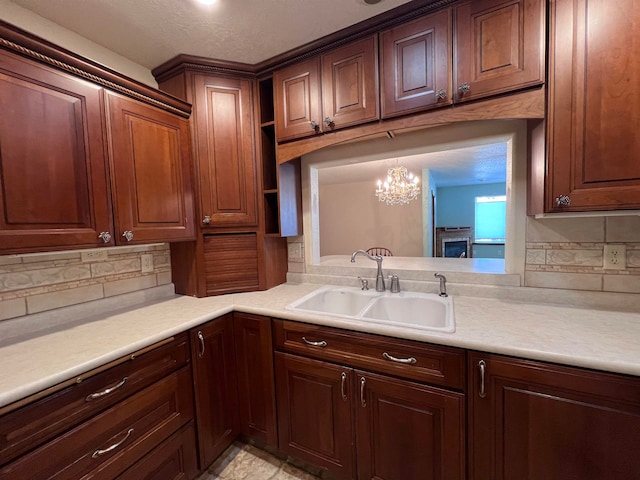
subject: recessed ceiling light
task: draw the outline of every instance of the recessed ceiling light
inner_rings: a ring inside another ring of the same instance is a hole
[[[202,4],[205,5],[211,5],[217,2],[217,0],[197,0],[197,2]]]
[[[378,3],[382,0],[365,0],[363,1],[367,4],[373,5]]]

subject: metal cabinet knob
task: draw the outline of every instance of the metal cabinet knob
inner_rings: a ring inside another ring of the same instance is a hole
[[[110,242],[112,237],[110,233],[108,232],[101,232],[98,236],[98,238],[102,239],[105,244]]]
[[[566,195],[559,195],[555,200],[557,208],[558,207],[565,207],[570,206],[571,202],[570,197]]]
[[[318,123],[312,120],[312,121],[309,122],[310,126],[311,126],[312,130],[316,131],[320,128],[319,127]]]
[[[127,241],[129,241],[133,240],[134,236],[133,232],[129,230],[125,231],[124,232],[122,235]]]
[[[324,120],[324,122],[328,127],[333,128],[335,127],[334,121],[329,117],[327,116]]]
[[[437,101],[446,99],[447,93],[445,89],[440,89],[435,92],[435,97]]]
[[[470,92],[470,85],[467,83],[462,83],[458,88],[459,91],[462,96]]]
[[[211,218],[209,215],[205,215],[202,221],[202,223],[206,224],[210,224],[212,219]]]

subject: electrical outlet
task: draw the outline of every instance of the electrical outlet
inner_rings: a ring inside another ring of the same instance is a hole
[[[604,258],[603,265],[604,269],[609,269],[622,270],[626,268],[626,245],[614,245],[604,245]]]
[[[152,272],[154,267],[153,264],[153,255],[151,254],[142,254],[141,257],[141,269],[142,273],[147,273]]]
[[[105,250],[86,250],[81,252],[81,261],[84,263],[107,260],[108,256],[108,252]]]

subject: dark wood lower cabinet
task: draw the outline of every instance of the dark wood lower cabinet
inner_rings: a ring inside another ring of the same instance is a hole
[[[231,443],[239,433],[237,383],[234,342],[233,318],[231,313],[223,316],[191,330],[192,361],[194,377],[194,389],[198,438],[199,462],[200,470],[208,467]]]
[[[336,478],[367,480],[461,480],[465,478],[465,403],[463,394],[424,385],[317,360],[276,352],[276,372],[280,449],[294,456],[327,469]]]
[[[636,378],[566,367],[487,354],[476,353],[470,356],[469,421],[469,480],[640,480],[640,457],[637,452],[640,445],[640,381]]]
[[[238,403],[241,433],[258,444],[276,446],[277,442],[276,407],[271,323],[271,318],[260,316],[235,312],[233,316],[238,380]]]

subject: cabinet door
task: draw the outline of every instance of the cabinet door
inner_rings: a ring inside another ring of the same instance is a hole
[[[446,480],[465,479],[465,458],[466,450],[464,398],[462,394],[364,372],[356,371],[355,378],[359,397],[356,402],[358,469],[358,480]]]
[[[97,246],[106,244],[99,236],[102,231],[113,235],[109,197],[106,154],[102,131],[101,88],[6,52],[0,52],[0,162],[0,251],[15,253],[64,247]],[[109,238],[108,245],[114,245],[113,240]]]
[[[553,480],[576,479],[603,480],[627,480],[640,478],[640,460],[635,447],[640,445],[640,380],[635,378],[521,360],[494,355],[477,353],[470,356],[469,439],[470,480]]]
[[[306,61],[292,65],[274,73],[275,117],[276,135],[278,141],[294,139],[314,135],[322,129],[320,79],[320,67],[318,57]]]
[[[547,210],[555,212],[569,211],[608,210],[640,207],[640,137],[637,130],[640,123],[640,63],[637,58],[640,47],[640,33],[636,21],[640,16],[640,5],[637,1],[627,0],[608,2],[601,0],[557,0],[551,3],[551,27],[550,72],[548,106],[548,179],[546,200]]]
[[[455,70],[454,82],[455,102],[466,101],[542,84],[545,78],[545,2],[541,0],[481,0],[463,3],[455,8],[456,19],[454,60]]]
[[[235,312],[234,318],[235,339],[238,381],[240,424],[242,433],[248,437],[268,445],[277,446],[276,406],[271,324],[271,318]]]
[[[232,314],[228,314],[191,331],[193,365],[200,468],[205,469],[227,448],[238,434],[238,405]]]
[[[192,124],[196,133],[196,141],[201,221],[203,226],[252,226],[257,224],[257,184],[254,152],[252,102],[252,83],[246,79],[211,77],[203,75],[194,75],[194,120]]]
[[[451,9],[446,9],[440,12],[395,27],[380,33],[382,118],[419,111],[431,107],[451,104],[453,99],[451,88]]]
[[[328,363],[276,352],[275,356],[278,408],[279,448],[295,457],[327,469],[333,475],[343,479],[353,479],[355,475],[355,452],[353,442],[354,434],[352,404],[353,391],[351,369]]]
[[[186,120],[159,109],[113,93],[108,93],[108,130],[116,236],[116,241],[120,244],[194,239],[195,233],[190,168],[189,126]]]
[[[322,80],[323,130],[328,131],[338,128],[379,119],[378,48],[376,35],[364,39],[336,49],[322,56]]]

